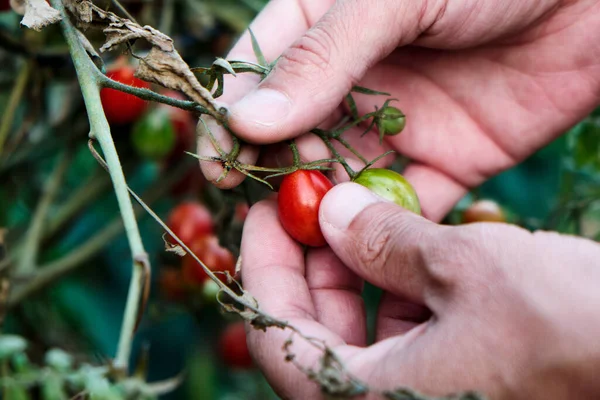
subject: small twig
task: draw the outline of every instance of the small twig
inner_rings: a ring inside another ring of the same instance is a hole
[[[33,61],[28,61],[22,69],[17,77],[7,105],[6,107],[0,123],[0,155],[2,154],[4,142],[8,136],[14,120],[14,115],[20,103],[29,79],[33,66]]]
[[[132,22],[137,23],[136,19],[126,10],[120,2],[119,0],[112,0],[113,5],[118,9],[120,13],[121,13],[127,18],[132,21]]]

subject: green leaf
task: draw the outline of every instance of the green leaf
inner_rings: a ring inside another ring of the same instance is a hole
[[[29,400],[30,398],[25,388],[21,386],[16,382],[12,381],[13,382],[7,382],[3,390],[5,400]]]
[[[258,42],[251,29],[248,29],[251,37],[251,40],[254,53],[257,59],[259,65],[267,67],[270,64],[268,64],[264,55],[260,47]]]
[[[26,340],[21,337],[17,335],[0,335],[0,361],[5,360],[10,357],[17,353],[23,352],[27,348],[27,344]]]
[[[574,163],[578,168],[591,168],[596,171],[600,171],[600,126],[594,122],[590,121],[584,121],[572,130],[569,136],[569,147],[571,151]]]
[[[391,94],[384,92],[374,90],[359,86],[354,86],[351,90],[351,92],[354,92],[369,95],[381,95],[390,96]]]

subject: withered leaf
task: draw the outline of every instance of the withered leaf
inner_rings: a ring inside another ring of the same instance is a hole
[[[101,52],[111,50],[120,45],[129,43],[138,39],[146,40],[152,47],[146,56],[139,58],[140,63],[136,73],[137,77],[146,81],[156,83],[170,89],[181,91],[197,103],[213,111],[218,110],[218,105],[208,90],[202,86],[188,66],[176,50],[170,37],[149,26],[142,26],[128,19],[122,18],[111,12],[104,11],[87,0],[70,0],[69,9],[76,17],[81,28],[100,27],[106,36],[106,43],[100,48]]]
[[[21,22],[21,24],[31,29],[38,31],[49,25],[60,21],[62,18],[59,12],[53,8],[44,0],[11,0],[11,6],[14,11],[24,16]]]

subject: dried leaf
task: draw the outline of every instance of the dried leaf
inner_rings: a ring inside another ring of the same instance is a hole
[[[240,255],[236,261],[235,270],[234,274],[237,275],[240,273],[241,273],[242,263],[242,256]]]
[[[180,245],[171,243],[167,240],[165,239],[165,235],[163,235],[163,239],[165,246],[165,251],[173,253],[180,257],[184,257],[187,253],[186,252]]]
[[[53,8],[44,0],[12,0],[11,5],[15,11],[20,13],[24,11],[24,16],[21,22],[21,24],[31,29],[38,31],[49,25],[60,21],[62,18],[59,12]]]
[[[128,19],[122,18],[111,12],[104,11],[87,0],[72,0],[68,5],[69,9],[77,18],[80,26],[84,28],[101,27],[106,37],[106,43],[100,48],[101,52],[111,50],[120,45],[129,43],[141,38],[153,46],[145,57],[139,59],[140,63],[136,73],[137,77],[146,81],[156,83],[167,88],[183,92],[195,102],[215,112],[219,107],[209,91],[201,85],[189,67],[175,49],[171,38],[150,26],[142,26]]]

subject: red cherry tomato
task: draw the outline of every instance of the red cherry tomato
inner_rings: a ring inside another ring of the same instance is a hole
[[[243,202],[244,203],[237,203],[235,207],[235,211],[234,213],[235,219],[241,222],[244,222],[249,212],[249,207],[247,203]]]
[[[325,245],[326,241],[321,231],[318,219],[318,212],[321,201],[325,195],[333,186],[324,174],[315,170],[299,170],[283,177],[278,196],[278,207],[281,224],[290,236],[299,242],[306,245],[316,247]]]
[[[175,302],[179,302],[185,299],[186,292],[183,277],[180,269],[177,269],[168,267],[160,270],[159,283],[160,294],[166,299]]]
[[[102,105],[106,116],[109,123],[118,124],[124,124],[133,122],[141,116],[148,106],[147,102],[133,95],[109,88],[103,88],[100,93]],[[134,76],[135,69],[130,66],[126,65],[117,67],[108,71],[106,75],[110,78],[121,83],[132,86],[142,88],[149,88],[150,84],[135,77]]]
[[[464,212],[462,217],[463,223],[484,222],[506,222],[506,217],[501,207],[495,201],[489,200],[480,200],[475,202],[468,208]]]
[[[197,238],[189,245],[190,249],[210,270],[215,272],[219,271],[223,272],[228,271],[232,276],[235,272],[235,259],[232,253],[227,249],[220,246],[218,238],[212,235]],[[203,269],[192,256],[186,254],[183,259],[182,272],[185,281],[194,286],[202,285],[209,278]],[[217,274],[220,279],[225,280],[223,275]]]
[[[245,328],[243,322],[236,322],[226,327],[219,340],[218,347],[219,354],[224,363],[230,368],[243,369],[247,369],[252,368],[253,362],[247,345]]]
[[[186,245],[191,246],[195,239],[213,233],[214,229],[214,223],[210,212],[203,204],[192,202],[184,202],[172,210],[168,217],[167,224],[174,234],[182,240]]]

